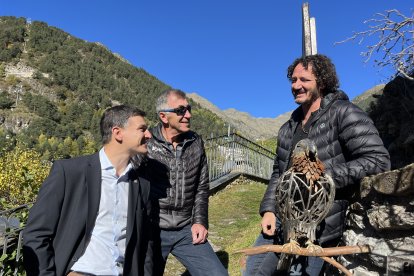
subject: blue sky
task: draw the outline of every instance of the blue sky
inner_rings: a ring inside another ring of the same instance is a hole
[[[169,85],[189,93],[196,92],[222,109],[232,108],[247,112],[256,117],[275,117],[296,107],[290,92],[290,86],[286,76],[286,69],[296,57],[300,56],[302,47],[301,6],[304,1],[294,0],[212,0],[205,1],[183,0],[129,0],[125,1],[91,0],[3,0],[0,7],[0,15],[24,17],[48,23],[84,40],[102,43],[112,51],[118,53],[134,65],[143,69]],[[353,31],[361,31],[368,27],[362,23],[376,13],[395,8],[410,16],[414,11],[413,0],[349,0],[345,1],[327,0],[309,0],[311,16],[316,18],[318,53],[329,55],[336,65],[342,88],[351,99],[375,85],[383,82],[390,74],[384,70],[380,71],[371,63],[365,64],[360,54],[366,48],[354,42],[337,45],[333,44],[352,35]]]

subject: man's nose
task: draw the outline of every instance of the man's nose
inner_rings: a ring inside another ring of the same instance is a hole
[[[186,118],[191,118],[192,116],[191,112],[188,110],[187,109],[184,115]]]
[[[144,134],[146,136],[144,137],[148,139],[152,138],[152,135],[150,131],[148,130],[146,130]]]
[[[297,82],[292,83],[292,89],[297,90],[301,89],[302,87],[302,83],[299,81],[295,81]]]

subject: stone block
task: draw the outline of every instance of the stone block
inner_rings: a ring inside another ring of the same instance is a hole
[[[414,212],[411,210],[407,210],[407,206],[389,205],[381,205],[373,208],[367,211],[367,215],[370,223],[375,229],[379,231],[388,230],[407,230],[414,229]]]
[[[380,194],[386,195],[397,196],[403,196],[405,197],[414,194],[414,163],[401,169],[395,170],[388,172],[383,173],[369,177],[365,177],[361,182],[361,197],[363,198],[374,191]]]

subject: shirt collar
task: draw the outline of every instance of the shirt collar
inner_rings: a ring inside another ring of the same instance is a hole
[[[99,152],[99,157],[102,171],[106,171],[112,173],[114,176],[115,174],[115,169],[105,152],[103,146]],[[126,174],[132,169],[132,165],[130,161],[122,174],[121,173],[120,177]]]
[[[102,170],[107,170],[114,169],[114,167],[111,163],[105,152],[103,146],[99,152],[99,156]]]

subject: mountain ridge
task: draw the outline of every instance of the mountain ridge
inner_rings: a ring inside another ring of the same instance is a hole
[[[259,118],[251,116],[248,112],[239,111],[233,108],[222,110],[206,99],[196,93],[188,93],[187,96],[202,106],[212,111],[229,124],[230,124],[231,128],[240,133],[248,138],[257,141],[259,140],[276,139],[278,131],[282,124],[286,122],[290,117],[291,112],[284,113],[274,118]]]
[[[43,154],[45,159],[65,158],[93,152],[100,148],[99,120],[105,109],[116,104],[124,104],[136,106],[145,111],[147,120],[150,125],[156,124],[158,120],[155,110],[155,101],[161,93],[170,87],[143,69],[134,66],[118,54],[112,52],[99,42],[89,42],[71,35],[64,31],[40,21],[28,21],[23,17],[0,16],[0,44],[7,47],[0,47],[0,147],[12,147],[17,144],[36,149]],[[210,111],[194,104],[192,128],[204,137],[209,137],[210,128],[224,133],[224,121]]]
[[[98,125],[101,114],[107,107],[120,103],[138,106],[146,111],[149,123],[154,124],[158,122],[155,110],[155,99],[169,86],[144,70],[131,64],[120,55],[112,52],[104,45],[98,42],[89,42],[75,37],[59,29],[38,21],[27,23],[26,19],[13,17],[0,17],[0,43],[8,47],[0,48],[0,139],[12,135],[20,137],[28,146],[42,148],[45,152],[57,147],[54,145],[41,145],[44,141],[43,135],[48,139],[56,138],[59,144],[69,138],[81,148],[92,138],[99,144],[99,136]],[[248,113],[234,109],[221,110],[209,101],[194,93],[188,93],[190,103],[194,105],[193,113],[192,128],[206,138],[227,133],[228,128],[249,139],[256,141],[271,139],[275,140],[280,126],[290,118],[291,110],[274,118],[255,118]],[[361,100],[368,103],[374,97],[368,96]]]

